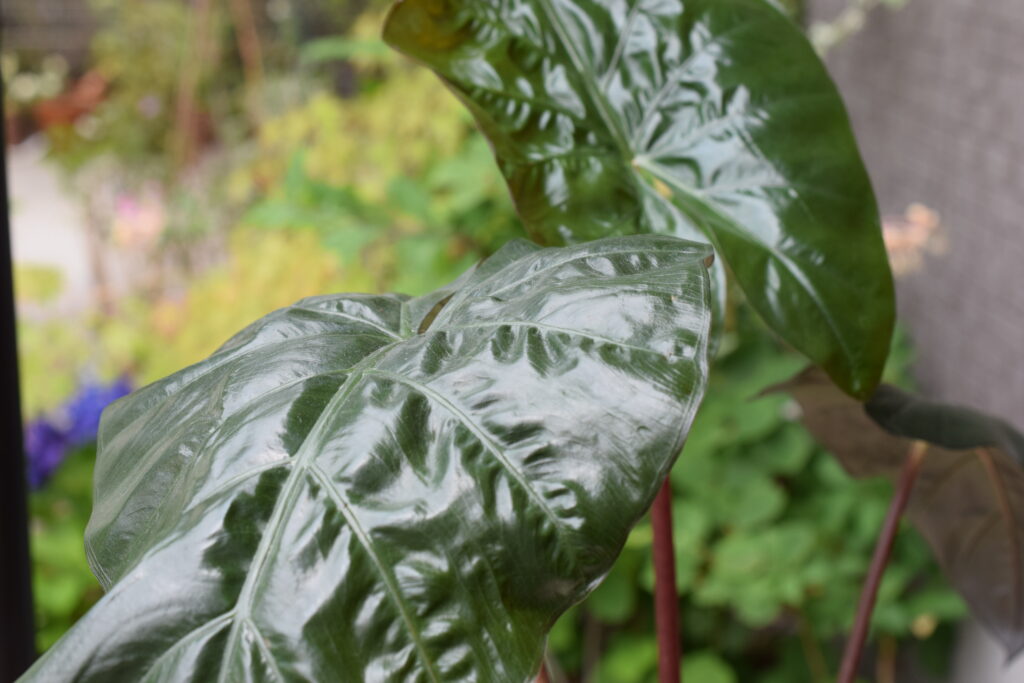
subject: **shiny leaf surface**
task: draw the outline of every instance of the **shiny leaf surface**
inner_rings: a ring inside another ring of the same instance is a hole
[[[535,237],[545,243],[579,242],[612,234],[653,232],[711,241],[756,309],[779,335],[824,368],[844,390],[865,397],[876,386],[888,351],[894,316],[892,282],[881,237],[876,203],[841,101],[824,68],[795,24],[763,0],[399,0],[389,16],[384,35],[390,44],[434,69],[468,106],[491,143],[522,217]],[[724,296],[722,271],[718,269],[717,291]]]
[[[782,387],[801,404],[804,422],[819,441],[834,453],[851,475],[862,477],[885,475],[895,480],[915,440],[929,444],[908,508],[908,516],[928,541],[948,578],[967,601],[977,619],[1001,641],[1012,657],[1024,649],[1024,442],[1024,437],[1004,421],[964,408],[927,401],[887,385],[882,385],[865,405],[842,394],[818,371],[807,371]]]
[[[704,390],[709,313],[708,247],[666,237],[609,238],[578,247],[547,249],[517,241],[449,287],[427,297],[336,295],[305,300],[252,324],[208,359],[117,402],[104,417],[96,476],[96,504],[86,540],[91,561],[108,594],[27,676],[38,681],[255,681],[259,680],[378,681],[525,681],[537,673],[546,632],[563,611],[586,595],[607,573],[634,522],[646,511],[678,452]]]

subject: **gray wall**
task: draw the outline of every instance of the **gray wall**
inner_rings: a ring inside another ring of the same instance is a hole
[[[88,53],[88,46],[94,23],[87,0],[0,0],[0,41],[5,50],[26,51],[43,54],[56,53],[64,54],[73,64],[80,67]]]
[[[912,328],[918,352],[919,378],[925,393],[997,413],[1024,429],[1024,0],[911,0],[903,10],[877,9],[864,30],[829,53],[827,62],[847,102],[884,213],[900,215],[910,202],[921,202],[941,212],[950,248],[945,256],[928,258],[924,270],[903,280],[898,288],[901,316]],[[829,19],[839,13],[846,0],[811,0],[810,18]]]

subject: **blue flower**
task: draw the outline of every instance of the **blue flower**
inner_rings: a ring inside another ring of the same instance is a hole
[[[43,417],[28,423],[25,435],[25,447],[28,463],[28,476],[31,487],[36,490],[44,484],[72,450],[96,441],[102,411],[110,404],[131,392],[131,384],[126,378],[122,378],[109,385],[91,383],[84,385],[77,394],[67,401],[59,412],[60,419],[54,420]]]
[[[68,445],[65,433],[43,417],[30,423],[25,431],[25,446],[28,462],[28,478],[32,489],[39,489],[49,478],[66,456]]]
[[[66,404],[64,410],[68,421],[67,438],[70,445],[76,447],[90,443],[96,440],[102,413],[107,406],[131,392],[131,386],[127,379],[122,378],[110,385],[90,384],[82,388],[79,393]]]

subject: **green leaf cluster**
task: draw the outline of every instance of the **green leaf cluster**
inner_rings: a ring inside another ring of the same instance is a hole
[[[227,192],[231,200],[246,207],[241,224],[263,230],[312,232],[338,257],[343,267],[360,266],[373,276],[373,291],[427,292],[447,282],[509,240],[524,235],[487,143],[476,131],[460,104],[429,72],[397,61],[393,52],[381,57],[373,51],[354,67],[360,93],[347,99],[319,90],[260,124],[255,149],[241,160],[227,181]],[[369,14],[354,29],[356,37],[378,29]],[[362,38],[360,44],[383,46],[379,39]]]
[[[102,595],[101,587],[90,570],[82,541],[92,504],[91,485],[95,452],[95,446],[78,449],[65,461],[45,489],[34,493],[31,498],[31,546],[33,558],[33,578],[37,633],[37,646],[42,652],[53,645]]]

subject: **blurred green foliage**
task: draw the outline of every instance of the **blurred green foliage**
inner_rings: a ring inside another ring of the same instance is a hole
[[[268,75],[266,115],[224,134],[208,153],[220,160],[210,182],[185,185],[174,179],[169,133],[189,8],[176,0],[134,0],[104,9],[105,28],[96,36],[96,66],[110,78],[114,88],[89,127],[55,139],[55,153],[69,169],[85,168],[92,159],[111,156],[126,177],[156,165],[168,185],[172,214],[189,205],[214,205],[236,219],[223,228],[177,235],[215,253],[206,264],[119,298],[112,313],[23,318],[20,325],[26,414],[31,418],[71,395],[84,371],[105,380],[128,372],[140,386],[199,360],[250,321],[305,296],[334,291],[404,291],[414,295],[435,288],[522,231],[489,149],[456,99],[430,74],[381,49],[378,12],[365,12],[347,35],[267,48],[269,53],[296,55],[290,71]],[[763,389],[794,374],[804,362],[770,336],[742,303],[735,303],[701,414],[672,473],[677,571],[686,644],[685,677],[700,683],[827,681],[835,669],[840,637],[848,627],[891,490],[885,481],[854,482],[798,425],[794,406],[784,396],[756,397]],[[636,528],[604,584],[554,626],[549,647],[555,681],[642,683],[655,680],[657,654],[653,631],[651,529],[646,521]],[[41,647],[48,647],[100,594],[85,561],[82,536],[89,511],[93,451],[74,453],[45,489],[33,495],[33,539]],[[883,585],[874,622],[876,632],[944,663],[948,627],[963,615],[963,605],[941,579],[920,537],[905,528]],[[25,269],[18,290],[46,302],[60,281]],[[237,85],[216,89],[232,72],[203,76],[203,102],[243,97]],[[894,349],[889,378],[905,384],[912,353],[903,338]],[[338,59],[355,88],[342,96],[336,86]],[[164,234],[152,261],[163,264],[171,238]],[[246,107],[238,101],[219,110],[238,113]]]
[[[362,90],[359,96],[346,99],[324,91],[314,92],[289,111],[265,121],[257,131],[255,148],[229,178],[228,191],[233,200],[249,206],[241,224],[272,231],[303,231],[315,233],[347,268],[360,264],[373,279],[372,290],[420,294],[440,286],[512,238],[524,236],[486,141],[477,133],[466,110],[427,70],[415,67],[387,52],[375,35],[380,20],[374,14],[355,25],[356,41],[320,41],[314,44],[353,47]]]
[[[87,611],[102,594],[100,586],[89,570],[82,540],[92,501],[92,474],[96,448],[88,447],[76,451],[63,464],[46,488],[33,494],[30,507],[32,517],[30,539],[34,562],[33,579],[36,606],[37,646],[43,651],[55,643],[72,624]]]
[[[13,273],[16,291],[19,298],[23,301],[34,304],[46,304],[58,296],[64,285],[63,273],[58,269],[47,266],[16,264]]]

